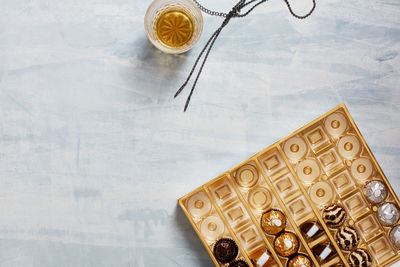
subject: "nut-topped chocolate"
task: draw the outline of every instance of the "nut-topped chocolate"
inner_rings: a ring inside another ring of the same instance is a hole
[[[341,227],[340,227],[335,236],[335,240],[342,250],[349,251],[355,249],[360,241],[359,236],[357,232],[353,227],[343,226]]]
[[[342,225],[344,222],[346,218],[346,213],[345,209],[341,206],[336,204],[331,204],[324,209],[323,212],[322,216],[327,226],[332,228],[336,228]]]
[[[294,256],[288,261],[287,267],[312,267],[312,263],[310,259],[306,256],[302,254],[298,254]]]
[[[286,257],[288,257],[296,253],[299,247],[299,242],[297,237],[294,233],[288,232],[283,232],[277,236],[274,241],[274,248],[277,253],[281,256]]]
[[[372,266],[372,263],[371,258],[367,251],[365,249],[359,248],[352,252],[351,253],[348,257],[348,263],[349,263],[351,267],[367,267]]]
[[[273,235],[275,235],[282,231],[286,226],[286,217],[283,212],[279,210],[271,209],[263,214],[261,218],[261,226],[264,231],[268,234]]]
[[[222,263],[228,263],[234,260],[238,254],[238,248],[236,244],[233,240],[225,238],[221,238],[223,239],[218,240],[214,246],[214,248],[213,252],[216,259]]]

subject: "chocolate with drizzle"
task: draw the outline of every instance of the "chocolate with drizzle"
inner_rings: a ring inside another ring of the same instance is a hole
[[[350,254],[348,258],[348,261],[351,267],[367,267],[372,266],[372,263],[371,258],[367,251],[364,249],[361,248],[357,249]]]
[[[359,236],[357,232],[353,227],[343,226],[337,231],[337,232],[335,236],[336,241],[342,250],[349,251],[350,251],[356,248],[359,242]]]
[[[324,209],[323,214],[323,218],[328,227],[334,228],[338,227],[342,225],[346,218],[346,212],[342,206],[335,204],[331,204]]]

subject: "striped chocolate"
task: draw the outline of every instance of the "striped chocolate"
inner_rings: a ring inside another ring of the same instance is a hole
[[[351,267],[368,267],[372,265],[371,257],[365,249],[360,248],[358,249],[357,249],[350,254],[348,258],[348,261]]]
[[[353,227],[343,226],[337,231],[337,232],[335,236],[336,241],[342,250],[349,251],[350,251],[356,248],[359,242],[359,237],[357,232]]]
[[[335,204],[332,204],[325,208],[323,212],[323,218],[328,227],[332,227],[334,228],[338,227],[343,224],[346,218],[346,212],[343,207],[340,206]]]

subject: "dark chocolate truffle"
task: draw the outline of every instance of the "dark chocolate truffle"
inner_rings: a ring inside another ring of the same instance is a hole
[[[315,256],[316,256],[320,263],[322,263],[326,262],[330,259],[336,255],[336,252],[331,244],[327,243],[328,244],[319,244],[312,248],[312,251]]]
[[[215,244],[213,252],[216,259],[222,263],[228,263],[234,260],[238,254],[238,248],[236,244],[233,240],[224,238],[219,240]]]
[[[323,218],[328,227],[332,227],[334,228],[338,227],[342,225],[346,218],[346,212],[343,207],[340,206],[335,204],[333,204],[326,207],[323,211]]]
[[[358,249],[357,249],[350,254],[348,258],[348,261],[351,267],[368,267],[372,265],[371,257],[365,249],[360,248]]]
[[[353,227],[343,226],[337,231],[337,232],[335,236],[336,241],[342,250],[349,251],[350,251],[356,248],[359,242],[359,236],[357,232]]]
[[[261,221],[261,225],[263,229],[266,233],[271,235],[275,235],[282,231],[286,226],[286,219],[285,215],[281,211],[273,209],[266,212],[262,215]]]
[[[296,255],[290,259],[287,265],[287,267],[312,267],[312,263],[310,259],[306,256],[302,254],[298,254]]]
[[[239,261],[235,261],[229,264],[229,267],[249,267],[249,266],[246,262],[242,260],[237,260]]]
[[[299,243],[298,239],[296,235],[290,232],[283,232],[277,236],[274,241],[274,248],[277,253],[281,256],[286,257],[288,257],[296,253],[299,247]]]
[[[303,235],[306,239],[311,239],[315,238],[319,236],[324,232],[320,224],[316,221],[311,221],[303,223],[300,227],[301,231],[302,231]]]

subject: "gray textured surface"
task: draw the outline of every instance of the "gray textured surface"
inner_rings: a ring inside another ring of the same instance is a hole
[[[62,1],[38,0],[1,0],[0,19],[0,266],[36,267],[71,266],[212,266],[211,261],[185,217],[175,203],[178,198],[293,131],[342,102],[346,103],[364,136],[398,194],[400,186],[400,90],[400,26],[398,17],[400,6],[399,0],[321,0],[314,16],[304,22],[290,17],[282,1],[271,0],[246,19],[233,21],[222,34],[209,60],[188,112],[182,113],[187,91],[175,101],[171,97],[185,77],[201,46],[182,56],[169,56],[155,50],[146,40],[142,21],[150,0],[66,0]],[[200,43],[204,42],[222,20],[205,16],[205,29]],[[204,1],[208,6],[228,10],[235,1]],[[295,8],[305,11],[310,1],[296,0]]]

